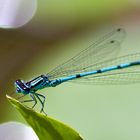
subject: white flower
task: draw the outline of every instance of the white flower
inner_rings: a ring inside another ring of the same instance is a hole
[[[14,122],[7,122],[9,123],[4,123],[0,125],[0,140],[39,140],[39,139],[36,135],[32,128],[30,128],[30,127],[20,123]]]
[[[25,24],[31,20],[31,19],[34,15],[36,11],[37,7],[37,0],[0,0],[0,27],[3,28],[15,28],[23,26]]]

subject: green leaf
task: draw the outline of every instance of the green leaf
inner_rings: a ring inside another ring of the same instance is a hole
[[[22,115],[28,123],[34,130],[38,136],[40,140],[83,140],[79,134],[74,130],[65,124],[54,119],[37,112],[36,112],[32,109],[24,105],[23,104],[7,95],[6,97],[7,97],[9,101]]]

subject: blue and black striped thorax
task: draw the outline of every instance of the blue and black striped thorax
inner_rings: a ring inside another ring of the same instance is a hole
[[[30,81],[25,84],[30,87],[30,92],[34,92],[47,86],[48,84],[49,86],[50,81],[47,76],[43,75],[39,76]]]

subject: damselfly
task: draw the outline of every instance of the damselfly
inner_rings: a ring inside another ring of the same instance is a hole
[[[72,58],[66,62],[57,67],[47,74],[45,75],[41,75],[27,82],[25,82],[22,80],[16,80],[15,82],[16,92],[25,95],[30,95],[31,99],[32,100],[27,100],[23,102],[29,102],[34,101],[34,104],[32,108],[34,108],[37,103],[37,99],[41,104],[42,106],[40,112],[44,112],[44,110],[45,96],[36,92],[39,90],[48,87],[55,87],[65,82],[71,81],[72,82],[95,84],[126,84],[140,82],[140,53],[132,54],[124,56],[119,57],[115,57],[117,53],[118,53],[120,49],[120,45],[124,39],[125,37],[125,30],[120,28],[109,33],[99,39],[90,46],[81,52],[76,55]],[[42,98],[43,100],[40,99]]]

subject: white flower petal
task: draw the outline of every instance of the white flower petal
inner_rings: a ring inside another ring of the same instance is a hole
[[[37,8],[37,0],[0,0],[0,27],[5,28],[16,28],[22,26],[28,22],[33,16],[34,15]]]
[[[29,127],[23,124],[15,122],[9,122],[7,123],[1,124],[0,127],[0,140],[39,140],[32,128]]]

